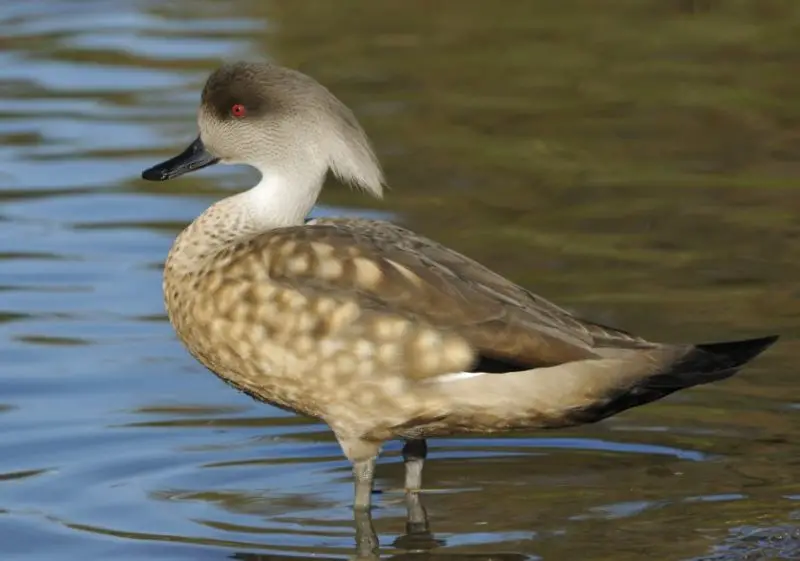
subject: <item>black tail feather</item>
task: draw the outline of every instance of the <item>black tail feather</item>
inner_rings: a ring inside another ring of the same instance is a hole
[[[756,357],[777,341],[777,335],[743,340],[713,343],[695,345],[695,349],[686,355],[685,361],[690,369],[693,365],[697,374],[734,369],[742,366]]]
[[[733,375],[743,366],[774,344],[778,335],[744,340],[694,345],[678,361],[671,364],[663,371],[641,381],[637,386],[621,391],[608,402],[577,410],[571,418],[582,423],[595,422],[614,415],[624,410],[656,401],[680,390],[725,379]]]

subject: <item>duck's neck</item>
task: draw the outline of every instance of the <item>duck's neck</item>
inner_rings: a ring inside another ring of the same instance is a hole
[[[167,266],[183,269],[196,269],[223,248],[261,233],[280,227],[301,225],[315,204],[323,185],[326,171],[316,172],[308,169],[291,173],[262,170],[262,177],[257,185],[248,190],[221,200],[211,206],[196,219],[178,236],[169,254]]]
[[[325,171],[315,172],[309,170],[304,172],[282,173],[271,171],[262,172],[262,177],[257,185],[246,191],[223,200],[206,211],[208,213],[218,205],[223,205],[231,217],[239,219],[241,227],[245,230],[244,235],[250,235],[280,227],[301,225],[312,209],[320,193],[325,177]]]

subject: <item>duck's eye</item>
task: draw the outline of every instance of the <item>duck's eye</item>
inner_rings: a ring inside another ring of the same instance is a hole
[[[231,115],[237,118],[241,118],[245,116],[247,112],[245,106],[241,104],[234,104],[231,108]]]

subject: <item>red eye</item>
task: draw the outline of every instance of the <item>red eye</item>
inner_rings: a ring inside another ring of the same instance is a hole
[[[245,106],[241,104],[234,104],[231,108],[231,115],[237,118],[241,118],[245,116],[247,112]]]

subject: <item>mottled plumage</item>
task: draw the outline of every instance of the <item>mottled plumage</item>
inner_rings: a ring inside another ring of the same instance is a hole
[[[357,219],[320,219],[304,222],[329,171],[379,197],[384,178],[368,140],[350,111],[326,89],[304,74],[267,64],[235,63],[213,73],[204,89],[199,114],[200,136],[185,153],[143,173],[146,179],[167,179],[217,162],[248,163],[264,175],[257,187],[214,204],[178,236],[165,265],[164,288],[168,315],[182,341],[196,358],[226,382],[265,402],[321,419],[332,428],[355,469],[357,506],[368,507],[375,460],[384,440],[406,438],[407,486],[418,490],[426,447],[421,440],[429,436],[559,427],[592,422],[692,386],[726,378],[774,342],[775,337],[705,345],[669,345],[650,342],[622,331],[582,320],[449,248],[388,222]],[[247,115],[235,117],[230,108],[243,104]]]

